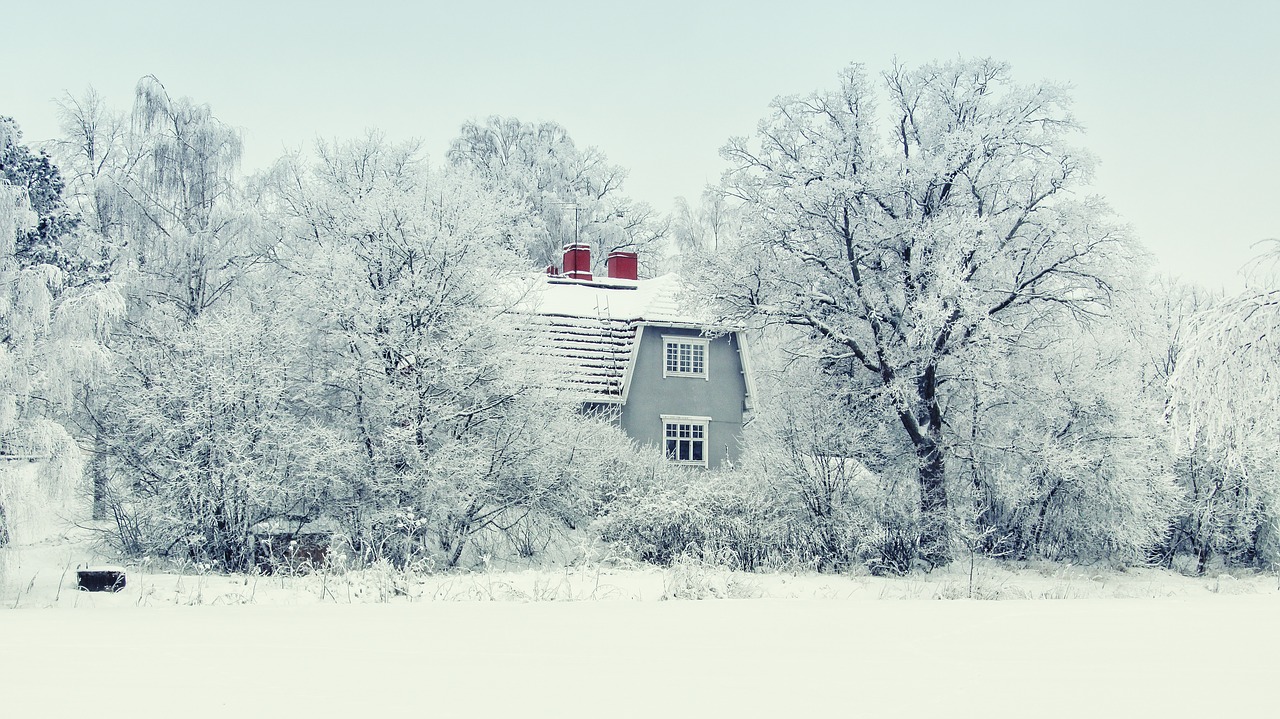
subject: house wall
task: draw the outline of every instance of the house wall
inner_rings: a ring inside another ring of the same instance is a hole
[[[627,400],[621,411],[621,425],[625,432],[639,443],[662,446],[664,441],[661,415],[710,416],[706,451],[709,469],[720,467],[726,461],[736,461],[740,455],[746,384],[736,334],[730,333],[709,339],[707,360],[708,378],[664,377],[663,335],[703,337],[698,330],[646,324],[643,331],[631,377]]]

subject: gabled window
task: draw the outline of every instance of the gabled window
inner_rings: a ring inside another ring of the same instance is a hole
[[[709,379],[707,363],[708,339],[681,336],[663,335],[664,359],[663,377],[691,377]]]
[[[662,415],[665,451],[668,460],[674,463],[708,467],[707,450],[708,430],[710,421],[709,417],[694,417]]]

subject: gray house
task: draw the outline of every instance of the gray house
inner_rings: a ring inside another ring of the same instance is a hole
[[[615,251],[608,256],[606,278],[592,276],[588,246],[576,244],[565,247],[564,270],[549,266],[546,277],[536,282],[522,303],[534,331],[530,349],[552,361],[555,385],[583,403],[585,408],[613,418],[638,443],[664,447],[670,462],[713,469],[735,461],[740,456],[742,428],[751,411],[754,394],[746,342],[741,330],[712,327],[696,321],[679,307],[679,279],[674,275],[638,280],[636,253]]]

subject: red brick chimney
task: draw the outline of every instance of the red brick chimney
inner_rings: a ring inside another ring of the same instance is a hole
[[[563,265],[563,275],[570,279],[592,281],[590,249],[587,243],[572,243],[564,246]]]
[[[638,253],[629,251],[612,251],[607,258],[607,276],[614,279],[638,280]]]

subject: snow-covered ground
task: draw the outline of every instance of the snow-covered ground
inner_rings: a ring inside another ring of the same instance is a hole
[[[30,610],[0,613],[0,692],[5,716],[362,717],[389,716],[802,716],[818,710],[840,716],[1060,716],[1162,717],[1276,716],[1280,624],[1274,595],[1211,598],[989,602],[791,600],[520,602],[450,602],[125,608],[95,611]]]
[[[1014,601],[970,601],[968,563],[907,579],[794,573],[746,574],[693,565],[666,569],[593,565],[558,569],[410,575],[376,569],[303,577],[232,577],[129,566],[129,585],[119,594],[75,592],[75,564],[86,557],[66,545],[50,543],[3,549],[4,570],[0,614],[0,716],[374,717],[406,712],[418,716],[793,716],[819,711],[851,716],[1274,716],[1280,708],[1280,594],[1274,574],[1236,573],[1196,579],[1167,572],[979,562],[974,571],[973,597]]]

